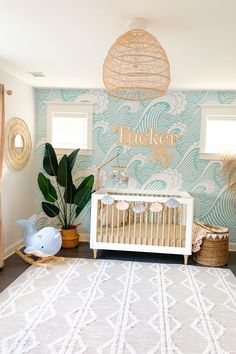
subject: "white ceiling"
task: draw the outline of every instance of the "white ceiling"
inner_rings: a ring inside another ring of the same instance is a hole
[[[167,52],[171,67],[171,89],[236,89],[236,0],[102,0],[0,0],[0,67],[22,80],[34,86],[46,87],[71,87],[92,88],[103,87],[102,76],[102,69],[103,61],[109,48],[117,37],[127,31],[127,25],[133,17],[145,17],[149,22],[147,30],[155,35]],[[46,77],[42,78],[33,78],[27,71],[42,71]]]

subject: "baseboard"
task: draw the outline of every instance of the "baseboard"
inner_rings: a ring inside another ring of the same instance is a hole
[[[16,250],[23,247],[24,246],[23,239],[22,239],[18,241],[9,246],[4,249],[4,260],[9,257],[13,254],[14,254]],[[89,242],[90,236],[90,235],[85,233],[81,233],[80,236],[80,241],[83,242]]]
[[[230,242],[229,245],[229,251],[235,251],[236,253],[236,242]]]
[[[23,247],[24,243],[23,244],[23,239],[21,239],[9,246],[4,249],[4,260],[10,256],[15,253],[16,250]]]
[[[88,242],[89,244],[90,240],[90,234],[86,233],[79,233],[80,237],[80,241],[83,242]]]
[[[14,254],[16,249],[24,247],[23,246],[23,240],[19,240],[11,245],[12,246],[7,247],[4,251],[4,260],[13,254]],[[90,240],[90,234],[86,233],[80,233],[80,241],[83,242],[89,242]],[[230,242],[229,245],[229,251],[233,251],[236,252],[236,242]]]

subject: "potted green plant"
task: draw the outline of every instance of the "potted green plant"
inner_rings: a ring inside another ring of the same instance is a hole
[[[75,150],[69,155],[63,155],[59,162],[58,161],[55,151],[52,145],[46,142],[43,163],[43,167],[45,171],[51,178],[47,178],[41,171],[38,175],[38,185],[45,199],[42,203],[42,208],[46,215],[57,220],[57,223],[61,225],[62,243],[62,247],[67,248],[72,248],[77,246],[79,242],[79,236],[76,229],[75,220],[79,215],[90,200],[94,182],[94,175],[87,176],[77,187],[72,178],[72,172],[79,150],[80,149]]]

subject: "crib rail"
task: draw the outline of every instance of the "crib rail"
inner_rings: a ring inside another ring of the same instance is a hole
[[[140,193],[136,191],[131,193],[118,191],[113,192],[107,190],[114,199],[114,203],[110,205],[104,204],[102,200],[107,191],[102,190],[93,194],[92,199],[91,232],[91,239],[90,243],[92,248],[97,249],[102,248],[106,249],[137,250],[147,252],[159,252],[186,254],[191,254],[191,239],[193,211],[193,199],[189,194],[184,192],[179,194],[159,194],[149,191],[144,193]],[[119,201],[126,201],[128,204],[128,210],[120,210],[116,208]],[[167,202],[169,198],[174,198],[179,204],[173,208],[167,206]],[[151,205],[156,202],[160,203],[163,208],[161,211],[153,211]],[[144,206],[143,212],[137,213],[134,207],[140,204]]]
[[[163,210],[160,212],[154,212],[150,210],[150,203],[145,202],[145,212],[141,213],[135,213],[132,208],[138,203],[142,203],[142,200],[135,202],[130,201],[128,210],[124,211],[116,209],[115,203],[111,205],[104,205],[100,199],[98,202],[97,225],[96,239],[98,242],[131,244],[165,246],[166,247],[185,247],[185,239],[186,219],[185,219],[187,204],[181,204],[178,208],[170,209],[163,204]]]

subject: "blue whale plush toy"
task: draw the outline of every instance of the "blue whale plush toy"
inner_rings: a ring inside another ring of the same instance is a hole
[[[37,231],[35,224],[36,219],[36,215],[32,215],[29,219],[16,221],[17,225],[24,228],[24,238],[25,248],[24,252],[28,254],[32,254],[38,257],[47,257],[55,255],[60,249],[62,244],[62,240],[60,232],[57,228],[51,227],[45,227],[41,230]]]

